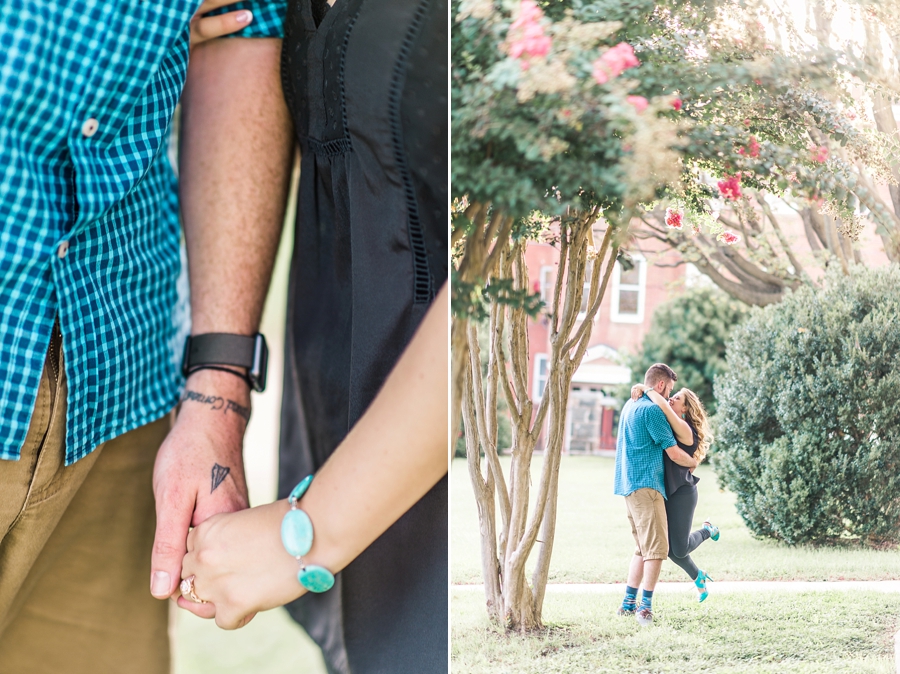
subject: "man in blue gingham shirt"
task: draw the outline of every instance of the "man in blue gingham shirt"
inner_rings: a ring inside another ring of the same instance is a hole
[[[180,356],[191,319],[194,332],[256,333],[260,317],[232,309],[249,304],[242,288],[275,252],[273,237],[254,237],[254,223],[282,216],[291,153],[290,126],[281,95],[278,64],[286,0],[203,3],[204,23],[192,22],[201,0],[71,0],[11,0],[4,3],[0,32],[0,375],[0,607],[0,662],[11,671],[158,672],[168,668],[165,629],[166,604],[150,597],[166,598],[177,590],[188,527],[214,514],[248,506],[240,448],[250,405],[248,388],[239,378],[206,370],[191,376],[186,385],[195,392],[156,456],[181,390]],[[181,196],[166,150],[174,111],[185,83]],[[184,220],[193,299],[190,318],[179,283],[182,268],[180,213]],[[192,42],[239,28],[240,39],[211,41],[190,51]],[[215,466],[228,478],[210,489],[210,469]],[[230,400],[229,415],[207,400]],[[158,518],[154,530],[151,472]],[[134,568],[121,561],[134,550]],[[47,646],[35,649],[37,634]]]
[[[696,461],[677,446],[673,431],[661,409],[645,395],[634,401],[629,399],[622,408],[617,436],[614,493],[625,497],[627,513],[636,547],[629,570],[625,599],[618,611],[619,615],[636,615],[642,626],[652,623],[652,597],[663,560],[668,556],[668,532],[665,499],[663,452],[668,453],[671,459],[677,463],[691,467],[696,466]],[[677,379],[675,372],[665,364],[657,363],[650,367],[645,375],[644,384],[668,398]],[[644,590],[640,607],[636,606],[637,589],[643,585]]]

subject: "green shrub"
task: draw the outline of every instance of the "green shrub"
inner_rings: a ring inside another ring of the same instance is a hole
[[[713,388],[714,378],[726,370],[725,346],[732,329],[746,318],[750,308],[716,288],[696,288],[659,306],[654,312],[651,329],[644,338],[640,353],[627,358],[626,362],[631,369],[634,383],[642,381],[646,370],[655,363],[662,362],[672,367],[678,375],[676,390],[683,386],[692,390],[698,395],[710,414],[714,414],[717,406]],[[620,395],[627,396],[629,391],[623,391]]]
[[[753,311],[750,318],[733,332],[727,351],[728,371],[715,381],[719,407],[716,422],[717,439],[710,455],[722,484],[737,494],[738,511],[753,533],[793,544],[834,542],[842,538],[858,538],[870,546],[900,541],[900,277],[900,268],[894,265],[879,269],[853,268],[849,277],[834,269],[827,274],[823,289],[804,288],[786,296],[783,302]]]

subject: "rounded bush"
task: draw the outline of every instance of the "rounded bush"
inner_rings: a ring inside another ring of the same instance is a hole
[[[754,534],[791,543],[829,543],[852,537],[872,546],[900,541],[900,269],[893,265],[881,269],[852,268],[849,277],[834,269],[827,274],[821,289],[804,288],[787,295],[781,303],[757,310],[732,333],[727,352],[728,371],[716,380],[715,391],[719,405],[715,423],[717,439],[710,455],[722,484],[737,495],[737,510]]]

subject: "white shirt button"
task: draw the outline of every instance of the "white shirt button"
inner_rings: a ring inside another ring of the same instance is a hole
[[[94,118],[88,118],[84,123],[81,129],[83,136],[90,138],[96,133],[99,128],[99,122]]]
[[[58,257],[61,259],[65,257],[67,253],[69,247],[69,243],[66,239],[58,245],[57,252]]]

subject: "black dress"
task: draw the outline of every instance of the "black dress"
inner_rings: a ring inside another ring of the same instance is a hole
[[[287,10],[281,78],[302,153],[297,219],[289,290],[280,463],[279,494],[283,498],[300,479],[321,466],[368,407],[412,337],[447,275],[448,195],[447,3],[443,0],[338,0],[330,9],[323,0],[297,0]],[[447,481],[446,477],[338,576],[335,587],[325,594],[304,596],[286,608],[323,649],[330,672],[445,673],[448,654]]]

